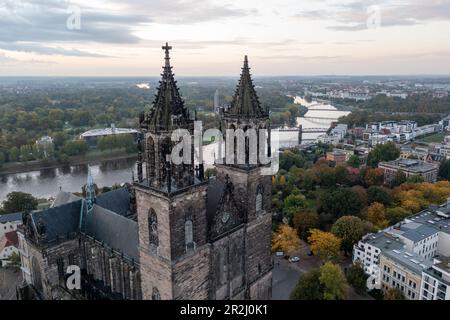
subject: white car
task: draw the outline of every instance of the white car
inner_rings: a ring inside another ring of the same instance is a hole
[[[299,262],[300,260],[300,258],[296,256],[292,257],[290,257],[289,260],[291,262]]]

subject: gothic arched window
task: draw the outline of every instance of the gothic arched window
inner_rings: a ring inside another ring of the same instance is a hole
[[[150,209],[148,218],[149,244],[151,249],[157,248],[159,244],[158,233],[158,225],[157,216],[154,210]]]
[[[153,287],[152,294],[152,300],[161,300],[161,297],[159,291],[156,287]]]
[[[190,208],[186,211],[185,218],[185,241],[186,251],[189,251],[195,249],[195,244],[193,234],[193,210],[194,209]]]
[[[256,192],[256,199],[255,204],[256,208],[256,212],[259,213],[262,211],[263,211],[263,189],[261,185],[259,185]]]

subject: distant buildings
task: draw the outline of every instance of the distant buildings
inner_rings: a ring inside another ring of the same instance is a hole
[[[429,163],[418,160],[408,159],[398,159],[393,161],[385,162],[379,162],[378,167],[384,170],[384,179],[385,183],[390,183],[395,177],[398,171],[402,171],[407,177],[416,175],[422,177],[425,182],[436,182],[439,166],[439,165],[433,163]]]
[[[361,264],[365,272],[369,275],[368,288],[380,289],[386,291],[391,288],[398,288],[408,300],[450,300],[450,198],[445,205],[431,207],[375,234],[369,234],[365,236],[354,246],[353,255],[353,262]]]
[[[334,150],[332,151],[327,153],[326,156],[326,160],[334,162],[336,166],[340,166],[345,165],[345,164],[347,160],[347,154],[344,152],[340,150]]]
[[[139,133],[138,131],[134,129],[122,128],[116,128],[114,124],[113,125],[112,123],[110,128],[97,129],[93,129],[85,132],[80,135],[80,139],[84,139],[89,145],[96,145],[98,139],[102,137],[113,135],[128,134],[132,135],[135,140],[137,139]]]

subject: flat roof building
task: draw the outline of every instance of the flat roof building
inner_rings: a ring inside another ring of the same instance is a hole
[[[422,177],[425,182],[436,182],[437,178],[438,171],[439,165],[432,163],[428,163],[423,161],[411,159],[398,159],[393,161],[385,162],[380,162],[378,167],[384,170],[384,179],[385,183],[391,182],[395,177],[398,171],[401,171],[405,173],[406,177],[417,175]]]

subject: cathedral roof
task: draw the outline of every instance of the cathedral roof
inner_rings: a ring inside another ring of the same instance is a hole
[[[56,207],[72,202],[82,199],[72,193],[63,191],[60,191],[57,195],[52,205],[52,207]]]
[[[172,72],[172,67],[170,64],[169,50],[173,48],[166,43],[166,45],[162,47],[165,51],[165,64],[163,67],[162,79],[159,81],[159,85],[153,106],[153,107],[149,115],[149,129],[157,131],[159,130],[163,131],[167,131],[173,128],[181,127],[189,122],[189,116],[188,111],[185,107],[177,86],[177,82],[174,78],[174,74]]]
[[[225,115],[228,116],[242,118],[264,118],[268,116],[266,112],[262,108],[255,90],[251,76],[247,56],[245,56],[244,63],[240,79],[232,100],[230,108],[226,110]]]
[[[82,207],[82,199],[59,206],[40,211],[35,211],[30,214],[35,227],[40,223],[45,226],[46,241],[51,241],[56,240],[58,236],[66,236],[66,235],[79,230],[80,214]]]
[[[107,246],[124,254],[124,255],[137,261],[138,259],[138,231],[137,222],[120,215],[100,206],[95,204],[92,211],[85,215],[82,231],[99,241],[104,242]]]
[[[109,210],[120,215],[125,216],[129,215],[130,209],[130,202],[131,198],[130,193],[127,187],[116,189],[105,193],[99,194],[96,198],[95,203],[99,206]]]

